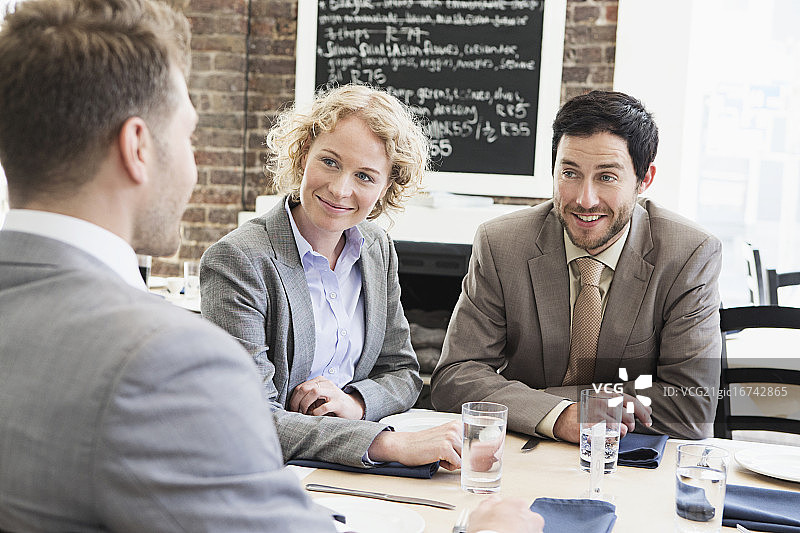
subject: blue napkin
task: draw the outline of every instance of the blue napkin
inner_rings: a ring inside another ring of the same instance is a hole
[[[738,523],[754,531],[782,533],[800,533],[800,492],[795,492],[734,485],[727,485],[723,515],[723,526],[735,528]],[[677,483],[676,510],[681,517],[696,521],[710,521],[714,515],[714,509],[706,498],[703,489],[680,482]]]
[[[665,435],[651,435],[632,433],[627,433],[620,441],[619,447],[618,464],[622,466],[629,466],[655,469],[660,463],[668,437]]]
[[[410,467],[397,462],[386,462],[373,467],[366,467],[362,468],[321,461],[301,459],[294,459],[285,464],[292,465],[315,468],[329,469],[350,472],[383,475],[401,477],[424,479],[430,479],[438,469],[439,465],[438,461],[433,463],[417,466]]]
[[[715,515],[715,509],[707,499],[703,488],[690,485],[678,480],[676,487],[676,511],[679,516],[688,520],[699,522],[706,522],[712,520]]]
[[[543,533],[558,533],[578,531],[582,533],[607,533],[611,532],[616,521],[615,506],[608,502],[600,500],[584,499],[569,499],[537,498],[529,508],[533,511],[541,514],[545,521]]]
[[[786,533],[800,533],[800,492],[760,488],[735,485],[727,485],[723,521],[723,526],[734,527],[738,523],[754,531]]]

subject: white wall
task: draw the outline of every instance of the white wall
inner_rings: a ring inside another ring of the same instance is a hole
[[[794,119],[800,112],[800,37],[795,30],[800,24],[800,3],[795,0],[619,0],[618,32],[614,87],[640,98],[654,114],[661,133],[656,178],[648,196],[700,223],[723,241],[723,271],[719,282],[724,303],[729,306],[744,303],[744,258],[741,253],[741,241],[747,240],[760,250],[765,267],[785,271],[800,270],[800,234],[795,230],[800,224],[800,124]]]
[[[681,203],[681,192],[685,187],[682,178],[684,132],[683,125],[686,108],[687,75],[689,59],[692,0],[619,0],[618,21],[614,81],[614,89],[637,97],[654,116],[659,129],[660,140],[656,162],[656,179],[646,194],[668,207],[691,217],[694,209]]]

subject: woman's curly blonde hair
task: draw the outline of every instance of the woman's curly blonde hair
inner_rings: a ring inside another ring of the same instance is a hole
[[[387,209],[401,209],[404,202],[421,188],[424,175],[429,165],[429,142],[416,117],[396,98],[381,90],[362,85],[344,85],[317,93],[309,110],[299,109],[294,105],[281,112],[266,137],[266,144],[270,153],[264,169],[272,174],[273,186],[279,193],[288,194],[293,202],[299,201],[299,192],[304,170],[302,163],[315,139],[321,134],[333,131],[339,121],[352,115],[356,115],[363,120],[371,131],[384,142],[387,155],[391,163],[390,184],[382,199],[378,200],[367,218],[371,220],[377,217]]]

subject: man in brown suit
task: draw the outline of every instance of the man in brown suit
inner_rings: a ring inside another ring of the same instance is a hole
[[[432,402],[437,409],[456,411],[464,401],[481,400],[498,402],[509,406],[509,429],[577,442],[579,434],[577,411],[578,392],[594,383],[620,382],[636,412],[626,416],[626,429],[699,439],[711,435],[720,367],[719,302],[717,283],[721,265],[721,242],[686,219],[638,196],[654,182],[658,131],[652,117],[638,100],[622,93],[595,91],[568,101],[555,118],[553,141],[554,200],[486,222],[477,230],[470,266],[447,332],[443,353],[432,377]],[[600,267],[599,282],[592,283],[597,299],[595,321],[600,329],[588,344],[576,302],[586,281],[578,266],[585,256]],[[653,386],[636,389],[635,378],[650,374]],[[680,395],[680,386],[709,391],[707,395]]]

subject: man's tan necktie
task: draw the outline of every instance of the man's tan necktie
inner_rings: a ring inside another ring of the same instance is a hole
[[[602,318],[602,302],[599,287],[600,278],[604,268],[604,264],[590,257],[582,257],[574,260],[580,272],[581,287],[574,306],[573,313],[569,365],[562,385],[578,385],[591,383],[594,373],[597,345]]]

